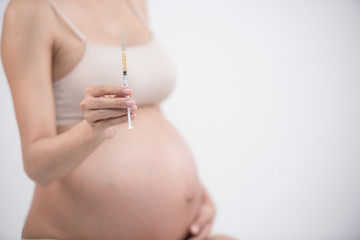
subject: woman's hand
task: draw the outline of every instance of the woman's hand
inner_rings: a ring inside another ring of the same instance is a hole
[[[132,95],[132,91],[129,87],[125,87],[120,85],[99,85],[87,88],[85,92],[85,96],[81,102],[80,106],[84,113],[84,117],[92,129],[95,136],[104,139],[110,138],[114,136],[116,132],[114,128],[110,127],[120,124],[128,122],[127,113],[127,108],[130,108],[131,114],[131,119],[135,118],[135,112],[137,108],[133,99],[126,97]]]
[[[191,234],[191,237],[187,240],[203,240],[207,238],[209,236],[215,215],[215,207],[204,187],[203,188],[203,200],[198,212],[193,223],[190,225],[190,229],[189,230]]]

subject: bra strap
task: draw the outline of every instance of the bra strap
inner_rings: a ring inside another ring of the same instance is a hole
[[[68,26],[75,34],[80,40],[85,41],[86,41],[86,38],[78,29],[70,20],[58,7],[53,0],[48,0],[51,5],[53,8],[64,21]]]

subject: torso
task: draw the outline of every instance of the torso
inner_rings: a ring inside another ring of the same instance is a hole
[[[115,239],[180,240],[185,236],[190,222],[194,217],[201,200],[201,188],[191,153],[179,134],[163,116],[158,105],[150,105],[137,108],[137,117],[133,122],[134,129],[129,131],[124,124],[119,126],[115,137],[104,142],[69,175],[46,186],[36,185],[32,203],[22,234],[25,238],[48,237],[63,239]],[[128,46],[143,44],[150,40],[149,34],[130,12],[124,1],[107,1],[101,2],[101,7],[89,4],[100,4],[98,1],[61,1],[61,7],[75,18],[71,19],[95,42],[110,45],[119,45],[121,32],[114,30],[119,28],[128,29]],[[53,80],[61,78],[75,65],[82,53],[82,45],[73,35],[62,26],[54,22],[57,34],[56,38],[58,43],[56,47],[53,62]],[[58,127],[58,135],[69,130],[74,124]],[[91,18],[94,9],[98,9],[99,15]],[[123,23],[123,26],[103,23],[111,23]],[[108,26],[108,34],[101,31]],[[120,14],[113,9],[124,9]],[[103,22],[98,24],[100,18]]]

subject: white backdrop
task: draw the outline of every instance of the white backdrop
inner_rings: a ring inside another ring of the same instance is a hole
[[[227,233],[243,240],[356,240],[360,238],[360,1],[250,1],[228,0],[221,1],[195,0],[172,1],[150,0],[149,5],[151,23],[155,32],[176,61],[179,73],[179,81],[173,94],[163,105],[166,116],[173,122],[188,143],[194,154],[201,177],[216,202],[218,209],[214,232]],[[23,221],[31,200],[33,185],[23,172],[20,148],[20,142],[8,85],[1,71],[0,90],[0,107],[1,111],[0,130],[0,239],[19,239]],[[1,13],[7,1],[0,0]]]

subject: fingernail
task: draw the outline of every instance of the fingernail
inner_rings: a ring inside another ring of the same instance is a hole
[[[191,228],[191,230],[193,234],[197,234],[199,230],[199,227],[197,225],[193,225]]]
[[[134,101],[132,100],[127,100],[126,103],[127,106],[130,107],[134,105]]]
[[[123,93],[128,94],[130,94],[131,93],[131,89],[129,88],[124,88],[123,91]]]

